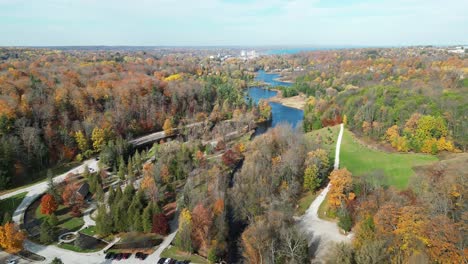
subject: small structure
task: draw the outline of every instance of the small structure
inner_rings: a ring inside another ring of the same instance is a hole
[[[89,184],[86,182],[84,183],[78,188],[77,193],[77,194],[82,197],[81,198],[85,199],[89,193]]]

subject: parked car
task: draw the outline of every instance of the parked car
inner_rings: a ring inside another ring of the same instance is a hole
[[[148,256],[148,254],[144,253],[142,253],[140,258],[141,260],[145,260]]]
[[[114,253],[110,252],[105,255],[105,259],[111,259],[113,257]]]
[[[170,259],[169,264],[176,264],[177,260],[173,259]]]
[[[18,263],[18,259],[16,258],[12,258],[8,259],[5,263],[8,264],[17,264]]]
[[[160,258],[158,262],[158,264],[164,264],[165,263],[167,259],[165,258]]]
[[[128,259],[131,255],[131,253],[123,253],[123,259]]]
[[[115,259],[117,260],[121,260],[123,258],[123,254],[121,253],[117,253]]]

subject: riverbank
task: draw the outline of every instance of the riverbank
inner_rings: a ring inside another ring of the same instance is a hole
[[[270,102],[274,102],[279,103],[285,106],[293,108],[300,110],[304,110],[306,102],[306,97],[304,94],[300,94],[295,96],[289,97],[283,97],[281,91],[276,89],[271,89],[278,92],[277,93],[277,94],[266,101]]]

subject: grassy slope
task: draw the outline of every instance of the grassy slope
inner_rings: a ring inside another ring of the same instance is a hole
[[[8,212],[10,216],[11,217],[12,217],[14,212],[16,209],[20,204],[28,192],[24,192],[3,200],[0,200],[0,220],[2,220],[6,212]]]
[[[340,168],[346,168],[351,171],[353,175],[358,176],[378,171],[382,171],[388,184],[396,187],[402,189],[406,187],[410,177],[415,174],[413,167],[415,166],[433,163],[438,160],[435,156],[425,154],[405,153],[389,153],[369,148],[361,144],[354,139],[354,134],[345,128],[341,147],[340,160]],[[330,128],[325,128],[307,133],[307,137],[312,140],[320,136],[322,143],[322,147],[329,151],[333,160],[334,158],[337,136],[339,131],[339,126],[335,126]]]
[[[161,253],[161,257],[168,258],[172,258],[178,260],[188,260],[192,263],[199,263],[203,264],[205,263],[209,263],[207,260],[200,256],[192,254],[188,254],[182,251],[178,250],[178,248],[174,246],[170,246],[172,247],[167,248]]]
[[[437,157],[425,154],[405,153],[387,153],[382,151],[371,149],[366,146],[362,145],[353,138],[353,133],[345,129],[341,146],[340,161],[340,168],[346,168],[351,171],[353,175],[359,176],[367,173],[371,173],[379,170],[383,171],[387,182],[387,184],[394,186],[400,189],[404,189],[407,185],[410,177],[416,174],[412,167],[420,165],[428,164],[438,161]]]

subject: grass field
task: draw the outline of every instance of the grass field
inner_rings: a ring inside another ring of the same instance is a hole
[[[384,184],[394,186],[400,189],[407,187],[410,177],[415,174],[413,167],[415,166],[429,164],[438,161],[436,156],[426,154],[406,153],[390,153],[378,150],[372,149],[362,144],[355,140],[353,133],[345,128],[343,136],[340,155],[340,168],[347,168],[355,176],[360,176],[371,173],[378,173],[383,175]],[[339,130],[339,126],[335,126],[330,128],[325,128],[307,133],[309,139],[315,139],[319,136],[322,143],[322,147],[330,151],[330,155],[334,158],[337,137]]]
[[[6,213],[8,213],[10,217],[12,217],[14,212],[16,209],[20,204],[28,192],[24,192],[3,200],[0,200],[0,221],[2,220]]]
[[[61,227],[67,229],[71,231],[76,231],[84,225],[84,221],[82,217],[76,217],[72,216],[70,212],[70,208],[67,207],[61,204],[55,213],[59,221],[59,227]],[[42,223],[42,220],[48,217],[47,215],[42,214],[40,210],[41,206],[38,206],[35,213],[36,213],[36,218],[41,220]]]
[[[387,184],[402,189],[406,188],[409,182],[409,178],[415,174],[413,167],[415,166],[429,164],[438,161],[436,156],[426,154],[406,153],[389,153],[377,150],[371,149],[361,144],[355,140],[352,132],[345,130],[343,136],[340,157],[340,168],[347,168],[354,175],[358,176],[379,171],[383,172],[386,185]]]
[[[189,260],[191,264],[192,263],[198,263],[202,264],[209,263],[206,259],[200,256],[192,254],[189,254],[183,251],[180,251],[177,247],[173,246],[167,248],[161,253],[161,257],[168,258],[172,258],[178,260]]]
[[[310,191],[307,192],[303,194],[303,196],[299,199],[298,203],[298,207],[296,209],[296,215],[303,215],[307,209],[308,209],[312,202],[317,196],[321,191],[322,190],[317,190],[317,191],[313,193]]]

